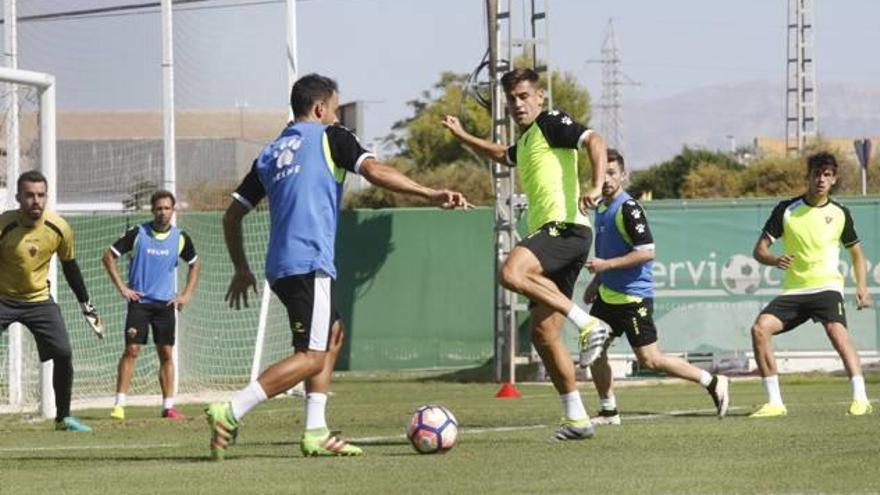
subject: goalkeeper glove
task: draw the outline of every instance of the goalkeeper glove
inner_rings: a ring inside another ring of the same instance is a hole
[[[103,339],[104,333],[104,324],[102,320],[98,315],[95,306],[90,302],[80,303],[83,316],[90,327],[99,339]]]

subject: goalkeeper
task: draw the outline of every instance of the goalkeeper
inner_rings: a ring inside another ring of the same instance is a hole
[[[150,201],[153,220],[131,228],[106,251],[103,257],[103,263],[112,281],[128,305],[125,326],[125,349],[118,364],[116,400],[110,417],[123,421],[126,396],[141,347],[147,343],[149,328],[153,329],[153,338],[160,362],[159,379],[163,400],[161,416],[170,419],[183,419],[183,415],[174,406],[174,372],[173,349],[175,342],[176,310],[181,310],[191,298],[198,281],[200,266],[193,242],[189,235],[171,224],[177,200],[170,191],[159,190],[152,195]],[[177,295],[175,282],[178,257],[188,263],[187,282],[183,291]],[[116,260],[127,252],[133,252],[129,268],[129,285],[125,284],[117,268]]]
[[[15,321],[23,324],[33,334],[41,362],[53,360],[53,385],[56,409],[55,430],[90,432],[91,428],[70,415],[70,406],[73,378],[71,348],[67,330],[59,307],[50,295],[48,272],[52,255],[57,253],[65,277],[80,304],[87,321],[99,338],[103,336],[103,325],[91,303],[82,275],[74,256],[74,235],[69,225],[57,214],[46,209],[48,187],[46,178],[39,171],[28,171],[18,177],[16,198],[20,208],[0,214],[0,333]]]

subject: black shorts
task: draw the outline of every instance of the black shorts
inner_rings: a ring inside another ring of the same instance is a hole
[[[621,304],[609,304],[603,301],[598,295],[590,310],[590,314],[608,323],[612,327],[612,336],[617,337],[625,334],[631,347],[636,348],[646,346],[657,342],[657,333],[653,318],[653,298],[645,298],[640,302]]]
[[[534,254],[541,264],[544,275],[551,279],[566,297],[571,298],[573,294],[575,284],[582,268],[587,261],[592,241],[592,230],[588,227],[583,225],[552,222],[545,225],[522,241],[518,245],[526,248]],[[534,307],[534,302],[529,305]]]
[[[5,331],[10,324],[17,322],[27,327],[34,337],[40,361],[45,361],[56,358],[62,358],[71,356],[71,347],[66,327],[60,309],[56,303],[51,298],[45,301],[33,302],[23,302],[4,299],[0,299],[0,332]]]
[[[328,351],[330,342],[330,330],[339,317],[335,304],[335,279],[320,271],[306,274],[289,276],[278,280],[272,285],[272,289],[287,309],[292,336],[292,345],[297,350]]]
[[[175,345],[176,312],[173,306],[165,302],[146,303],[136,302],[129,302],[125,324],[125,337],[126,345],[131,344],[146,345],[150,326],[152,326],[153,334],[153,341],[155,345]]]
[[[847,324],[843,297],[839,292],[831,290],[810,294],[802,294],[782,295],[775,298],[762,310],[760,314],[767,314],[777,317],[783,324],[783,332],[791,330],[810,319],[823,324],[831,322],[841,323],[845,328]]]

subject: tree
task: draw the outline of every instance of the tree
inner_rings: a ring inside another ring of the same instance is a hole
[[[723,198],[739,196],[741,172],[723,168],[715,163],[701,163],[688,174],[682,187],[682,198]]]
[[[681,152],[670,160],[661,163],[646,170],[635,173],[629,189],[631,194],[637,196],[647,191],[652,191],[653,199],[681,198],[684,184],[688,174],[702,164],[713,164],[721,169],[735,173],[746,168],[726,153],[709,151],[702,149],[694,149],[684,146]]]
[[[440,124],[443,116],[448,114],[458,116],[469,133],[483,137],[491,136],[491,117],[488,110],[473,98],[465,96],[465,85],[468,75],[443,72],[438,82],[429,90],[423,91],[419,98],[406,102],[414,114],[395,123],[392,128],[393,133],[385,139],[399,149],[399,156],[411,159],[418,168],[431,168],[450,163],[486,163],[476,157],[449,134]],[[563,110],[582,123],[588,124],[590,115],[590,101],[588,91],[579,85],[573,74],[554,71],[552,90],[555,108]]]

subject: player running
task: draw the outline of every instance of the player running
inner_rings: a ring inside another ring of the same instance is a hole
[[[298,80],[291,90],[291,107],[295,118],[275,141],[266,146],[256,159],[250,172],[236,190],[224,218],[224,231],[228,250],[235,269],[226,298],[235,309],[248,304],[247,295],[250,288],[256,289],[256,282],[245,256],[241,227],[243,218],[263,197],[268,197],[271,222],[265,274],[274,292],[286,307],[293,339],[294,353],[266,369],[256,380],[235,394],[230,402],[212,404],[206,411],[211,428],[211,451],[215,459],[222,459],[245,414],[258,404],[287,390],[302,380],[306,381],[306,425],[300,446],[303,454],[309,456],[362,455],[361,449],[338,438],[327,429],[325,411],[331,376],[343,339],[343,326],[334,304],[334,281],[336,277],[334,247],[344,180],[347,172],[360,174],[373,184],[397,192],[420,196],[445,209],[471,207],[459,192],[427,188],[413,181],[395,169],[380,163],[373,154],[362,148],[356,137],[345,128],[337,126],[338,88],[334,80],[311,73]]]
[[[588,257],[592,234],[589,220],[581,208],[594,208],[600,196],[606,168],[606,146],[602,137],[560,111],[543,111],[544,93],[537,73],[530,69],[515,69],[501,77],[509,110],[522,132],[515,145],[507,147],[474,136],[465,131],[456,117],[446,116],[442,124],[458,139],[475,151],[491,160],[517,167],[528,203],[528,236],[513,249],[498,274],[501,286],[530,298],[531,339],[549,374],[562,402],[563,418],[554,436],[557,440],[575,440],[593,437],[594,430],[576,387],[575,369],[569,351],[561,340],[562,327],[566,317],[580,329],[582,350],[590,362],[598,357],[609,334],[609,328],[572,302],[571,298],[576,280]],[[592,163],[592,187],[580,199],[577,154],[580,147],[586,148]]]
[[[844,279],[838,268],[840,244],[849,250],[856,282],[856,303],[859,310],[871,306],[872,300],[867,288],[867,273],[866,260],[849,210],[828,196],[838,178],[838,165],[834,155],[823,151],[807,158],[808,188],[804,195],[780,202],[773,210],[754,249],[754,258],[761,263],[784,270],[782,295],[773,299],[759,314],[751,330],[755,358],[769,400],[749,416],[753,418],[784,416],[788,412],[781,395],[772,344],[773,336],[793,329],[810,319],[822,324],[829,339],[842,360],[851,382],[853,399],[847,414],[859,416],[872,413],[873,408],[867,397],[859,356],[849,338],[843,299]],[[783,255],[773,255],[768,248],[779,238],[783,241]]]
[[[590,367],[594,384],[599,396],[600,410],[592,423],[603,425],[620,425],[621,421],[613,388],[612,372],[607,358],[607,350],[613,338],[625,335],[641,366],[698,383],[706,388],[713,400],[719,417],[726,416],[729,404],[729,380],[726,376],[712,374],[694,366],[682,358],[666,355],[659,348],[653,316],[654,283],[651,266],[655,256],[654,241],[643,207],[622,188],[628,179],[623,156],[614,149],[609,149],[602,201],[595,215],[596,239],[596,257],[587,262],[587,269],[595,275],[584,293],[584,302],[592,305],[590,314],[608,323],[612,329],[612,338],[606,344],[600,357]]]

